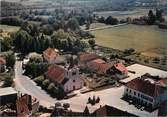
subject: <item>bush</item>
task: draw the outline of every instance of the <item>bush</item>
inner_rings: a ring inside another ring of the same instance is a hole
[[[42,83],[44,80],[44,76],[38,76],[40,77],[36,77],[36,78],[32,80],[38,84],[36,85],[42,85]]]
[[[15,63],[15,61],[16,59],[13,51],[9,51],[2,53],[2,56],[5,58],[6,62],[6,67],[9,68],[13,68]]]
[[[63,106],[65,109],[66,111],[70,106],[70,104],[68,103],[64,103]]]
[[[10,87],[13,83],[13,78],[11,76],[7,76],[4,78],[4,82],[3,87]]]
[[[45,79],[42,83],[42,87],[45,88],[47,88],[50,83],[51,82],[47,79]]]
[[[51,96],[56,97],[56,96],[58,93],[58,89],[55,85],[54,83],[50,83],[47,89],[48,91],[51,95]]]
[[[124,54],[129,55],[135,52],[135,49],[131,48],[130,49],[126,49],[124,50]]]
[[[45,63],[40,62],[42,63],[28,62],[25,66],[25,70],[24,74],[27,75],[31,75],[33,78],[43,75],[43,73],[45,73],[48,69],[48,65],[49,64]]]

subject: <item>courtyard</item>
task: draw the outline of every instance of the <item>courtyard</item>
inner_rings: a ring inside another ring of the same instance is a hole
[[[158,111],[156,109],[154,112],[150,113],[146,111],[136,108],[134,105],[130,104],[127,102],[121,99],[124,92],[124,86],[119,87],[111,88],[99,91],[93,91],[88,93],[82,94],[81,94],[78,92],[77,96],[74,97],[66,100],[62,100],[62,103],[70,103],[70,109],[73,111],[80,112],[82,109],[84,112],[85,107],[88,106],[90,112],[94,112],[95,110],[101,106],[108,105],[109,105],[122,110],[130,113],[134,113],[139,116],[156,116]],[[92,98],[94,95],[97,99],[98,95],[100,98],[100,103],[96,104],[97,105],[92,106],[89,104],[87,104],[89,96],[90,97]]]

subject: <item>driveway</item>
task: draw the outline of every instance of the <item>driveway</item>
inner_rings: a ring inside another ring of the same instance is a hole
[[[14,78],[15,86],[16,90],[22,93],[28,94],[33,96],[40,100],[40,104],[46,107],[54,106],[54,104],[56,100],[57,99],[55,99],[51,97],[44,91],[39,88],[41,87],[36,86],[36,84],[30,79],[26,76],[22,75],[23,70],[22,67],[22,61],[16,61],[15,68],[15,80]]]

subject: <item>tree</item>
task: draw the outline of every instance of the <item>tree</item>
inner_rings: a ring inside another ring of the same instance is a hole
[[[3,86],[6,87],[10,87],[13,83],[13,78],[11,76],[7,76],[4,78],[4,82]]]
[[[92,105],[95,105],[96,104],[96,100],[94,95],[93,98],[91,102]]]
[[[65,110],[69,110],[67,109],[71,106],[70,105],[69,103],[64,103],[63,106]]]
[[[7,51],[12,48],[12,42],[11,38],[0,38],[0,44],[1,52]]]
[[[91,98],[89,96],[88,100],[88,104],[92,102]]]
[[[124,50],[124,54],[129,55],[135,52],[136,51],[132,48],[128,49],[126,49]]]
[[[86,30],[89,30],[91,25],[90,22],[87,22],[86,25]]]
[[[48,91],[51,95],[51,96],[56,97],[57,97],[59,93],[59,89],[56,87],[54,83],[50,83],[47,89]]]
[[[98,17],[98,22],[103,23],[105,23],[105,18],[104,17],[100,17],[99,19]]]
[[[2,56],[5,58],[6,62],[6,67],[9,68],[11,68],[9,67],[13,68],[16,60],[15,56],[13,51],[8,51],[3,53],[2,52]]]
[[[162,20],[162,10],[156,9],[156,19],[160,21]]]
[[[48,79],[45,79],[42,83],[43,88],[47,88],[49,86],[50,82]]]
[[[26,21],[26,22],[23,23],[21,27],[21,31],[22,30],[26,31],[29,35],[34,36],[39,36],[40,28],[37,24],[33,23],[30,23]]]
[[[14,37],[14,44],[15,48],[19,50],[23,53],[28,53],[29,52],[31,48],[30,49],[32,42],[33,38],[25,31],[21,30],[15,34]]]
[[[152,10],[149,10],[148,17],[148,21],[146,22],[150,25],[153,25],[154,24],[156,20],[156,16],[154,14]]]
[[[84,112],[83,111],[84,115],[85,116],[89,116],[90,114],[88,107],[86,105]]]
[[[42,85],[42,83],[44,80],[44,76],[40,76],[35,78],[32,80],[38,84],[36,85]]]
[[[58,100],[59,99],[63,99],[66,94],[65,95],[64,88],[62,86],[58,86],[58,95],[56,96]]]
[[[72,18],[68,21],[67,26],[67,28],[71,29],[71,30],[75,31],[80,29],[79,24],[76,18]]]
[[[29,60],[30,62],[34,62],[38,63],[43,62],[43,58],[39,55],[35,53],[33,53],[28,56],[30,56]]]
[[[47,25],[49,24],[42,26],[41,29],[44,34],[48,35],[52,35],[54,30],[54,29],[52,25]]]
[[[95,40],[93,39],[91,39],[87,42],[92,46],[90,47],[94,48],[95,44]]]
[[[99,103],[100,102],[100,98],[98,97],[97,96],[96,103]]]
[[[55,107],[60,107],[61,105],[61,103],[60,102],[56,102],[55,105]]]
[[[105,21],[106,24],[115,25],[117,25],[119,23],[118,19],[114,18],[111,16],[109,16]]]
[[[33,77],[31,78],[39,77],[37,76],[43,75],[43,73],[47,71],[48,67],[48,64],[46,63],[40,62],[42,63],[37,63],[33,61],[34,62],[29,61],[25,66],[25,70],[24,74],[27,75],[29,75]]]

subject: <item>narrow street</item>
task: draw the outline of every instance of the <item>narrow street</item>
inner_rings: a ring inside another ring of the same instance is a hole
[[[46,107],[53,106],[54,106],[54,104],[56,100],[57,99],[55,99],[51,97],[44,91],[39,88],[41,87],[37,87],[35,83],[26,76],[22,75],[23,70],[22,67],[22,61],[16,61],[15,68],[15,80],[14,78],[15,86],[16,90],[22,93],[25,93],[33,96],[40,100],[40,104]]]

